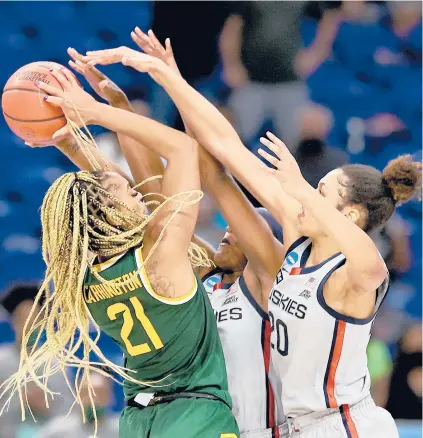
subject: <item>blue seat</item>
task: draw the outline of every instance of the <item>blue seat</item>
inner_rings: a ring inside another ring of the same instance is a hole
[[[45,265],[39,252],[33,255],[29,255],[20,253],[9,253],[2,251],[0,254],[0,288],[4,290],[5,288],[9,287],[16,282],[21,282],[40,281],[44,277]]]
[[[117,29],[126,29],[127,34],[137,25],[141,27],[149,23],[151,16],[152,6],[151,2],[131,2],[125,1],[97,3],[89,1],[80,1],[75,6],[79,15],[90,22],[92,26],[99,28],[108,28],[116,32]]]

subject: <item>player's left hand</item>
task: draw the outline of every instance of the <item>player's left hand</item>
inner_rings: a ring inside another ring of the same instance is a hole
[[[131,37],[136,44],[147,54],[153,57],[160,59],[176,73],[181,75],[174,56],[172,46],[169,38],[166,39],[165,44],[165,48],[159,41],[152,30],[150,29],[146,35],[139,27],[135,27],[134,31],[131,32]]]
[[[74,48],[68,48],[67,52],[72,59],[69,62],[70,67],[84,77],[93,89],[100,97],[108,102],[111,106],[129,105],[127,97],[122,89],[112,81],[103,73],[94,66],[87,63],[86,57],[77,52]]]
[[[295,198],[305,190],[310,189],[310,186],[304,178],[295,159],[284,143],[280,139],[270,132],[266,132],[267,138],[264,137],[260,138],[260,142],[272,151],[277,156],[275,157],[267,152],[260,148],[258,152],[262,157],[277,169],[273,169],[264,165],[269,173],[277,178],[283,189],[287,194]]]
[[[135,57],[142,54],[135,50],[129,48],[125,46],[122,46],[117,48],[94,51],[87,51],[85,58],[86,62],[91,65],[109,65],[118,63],[122,63],[122,58],[128,58]]]
[[[50,73],[54,76],[63,89],[57,88],[42,82],[36,82],[36,85],[48,95],[43,98],[48,103],[61,107],[67,119],[71,120],[79,126],[87,125],[91,123],[95,112],[94,108],[97,103],[93,97],[83,90],[72,73],[63,67],[60,72],[54,69],[50,69]],[[53,134],[53,139],[70,134],[70,130],[68,125]]]
[[[126,47],[120,47],[115,49],[109,49],[97,51],[91,51],[87,52],[86,57],[90,65],[107,65],[119,62],[126,66],[130,66],[140,72],[148,73],[157,83],[161,84],[161,82],[165,77],[166,73],[175,75],[175,72],[160,59],[134,50]]]

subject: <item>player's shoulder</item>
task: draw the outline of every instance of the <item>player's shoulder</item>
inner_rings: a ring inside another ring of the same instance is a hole
[[[331,273],[327,279],[324,285],[324,291],[325,295],[330,295],[332,291],[339,299],[345,298],[348,295],[350,287],[348,281],[347,275],[347,271],[344,264],[338,268]]]

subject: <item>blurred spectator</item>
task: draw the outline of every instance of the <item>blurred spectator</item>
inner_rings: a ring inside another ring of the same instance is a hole
[[[385,407],[388,397],[390,380],[392,369],[392,359],[388,348],[384,342],[376,338],[372,338],[369,343],[367,349],[368,366],[371,380],[371,394],[377,406]]]
[[[37,435],[31,438],[63,438],[86,437],[93,436],[94,432],[94,415],[92,411],[86,383],[82,388],[81,393],[81,398],[87,420],[85,424],[82,421],[82,416],[79,408],[77,406],[69,416],[64,416],[56,417],[51,420],[40,429]],[[110,417],[108,409],[112,401],[112,380],[104,375],[98,373],[92,372],[90,376],[91,381],[95,395],[94,399],[98,424],[98,428],[96,438],[118,438],[119,434],[118,430],[119,422],[119,417]]]
[[[296,61],[297,72],[307,80],[312,100],[327,106],[335,113],[334,135],[338,143],[347,145],[350,153],[358,154],[353,161],[367,163],[381,168],[391,159],[402,153],[415,150],[421,147],[421,2],[386,2],[387,7],[381,2],[345,1],[336,9],[327,10],[328,2],[320,2],[320,9],[310,5],[306,10],[307,14],[302,24],[302,35],[305,48],[299,52]]]
[[[333,123],[331,113],[324,107],[317,105],[311,105],[300,110],[299,116],[300,124],[300,141],[295,150],[294,154],[304,177],[313,187],[317,187],[320,180],[330,171],[347,163],[348,157],[346,153],[327,144],[326,139]]]
[[[398,275],[405,273],[409,270],[411,262],[411,248],[408,226],[398,213],[395,213],[387,223],[382,231],[381,235],[386,237],[387,241],[385,247],[379,249],[384,258],[391,273],[391,279],[393,274]]]
[[[38,289],[37,285],[17,285],[10,289],[0,303],[10,315],[16,339],[14,344],[5,344],[0,346],[0,384],[18,370],[22,337],[24,326],[33,305]],[[49,378],[49,388],[54,392],[58,393],[53,400],[49,399],[49,409],[46,405],[45,395],[41,389],[33,383],[28,384],[27,388],[28,404],[37,422],[42,423],[57,415],[62,415],[68,412],[72,403],[72,398],[64,378],[57,374]],[[27,413],[26,423],[21,423],[21,410],[18,398],[14,396],[11,401],[9,409],[1,416],[0,438],[32,438],[39,425],[32,423],[31,415]]]
[[[422,420],[422,326],[419,324],[411,327],[404,334],[399,343],[399,350],[393,370],[389,397],[386,407],[395,419]]]
[[[227,20],[221,34],[220,45],[224,79],[233,90],[230,105],[236,115],[237,131],[246,143],[249,143],[266,119],[273,121],[276,129],[276,134],[290,146],[296,143],[298,130],[295,121],[295,112],[305,101],[306,93],[303,83],[298,80],[294,70],[293,61],[300,46],[300,37],[299,20],[304,3],[299,1],[269,2],[251,1],[249,2],[233,2],[234,12]]]

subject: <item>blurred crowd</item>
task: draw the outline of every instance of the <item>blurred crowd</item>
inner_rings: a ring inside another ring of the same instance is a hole
[[[129,32],[136,24],[144,30],[153,28],[160,41],[170,37],[177,62],[184,77],[219,107],[232,123],[248,148],[256,154],[260,136],[268,129],[282,138],[296,157],[306,179],[314,186],[330,170],[347,162],[368,164],[382,169],[389,160],[406,153],[421,161],[422,137],[422,11],[420,1],[354,1],[214,2],[102,2],[52,2],[41,4],[37,2],[0,3],[0,46],[6,54],[0,70],[1,81],[5,82],[15,69],[28,62],[44,59],[67,63],[65,49],[70,45],[81,51],[130,44]],[[392,282],[389,294],[375,322],[368,353],[373,395],[379,406],[386,406],[396,419],[422,420],[422,204],[416,201],[401,207],[386,227],[373,235],[390,270]],[[0,218],[3,224],[0,234],[0,365],[0,382],[17,368],[22,330],[37,289],[37,281],[43,276],[38,208],[48,184],[63,172],[73,168],[54,148],[30,151],[10,133],[3,121],[0,125],[0,141],[6,155],[1,164]],[[82,427],[74,436],[88,436],[92,431],[93,412],[86,412],[87,424],[83,427],[78,409],[68,418],[64,418],[73,400],[63,380],[50,381],[52,390],[60,393],[47,409],[40,388],[29,388],[29,402],[37,422],[27,421],[21,425],[19,400],[13,400],[7,413],[1,417],[0,438],[62,437]],[[138,112],[180,129],[182,124],[174,106],[163,90],[147,77],[120,66],[105,70],[124,90]],[[111,410],[119,411],[123,403],[120,387],[102,373],[95,376],[101,437],[117,437],[117,419],[106,414]],[[209,197],[204,197],[198,224],[199,233],[215,244],[221,239],[225,223]],[[120,153],[115,134],[94,128],[101,150],[127,171],[128,167]],[[112,342],[102,338],[102,348],[117,361],[122,360]],[[247,193],[253,203],[259,204]]]

